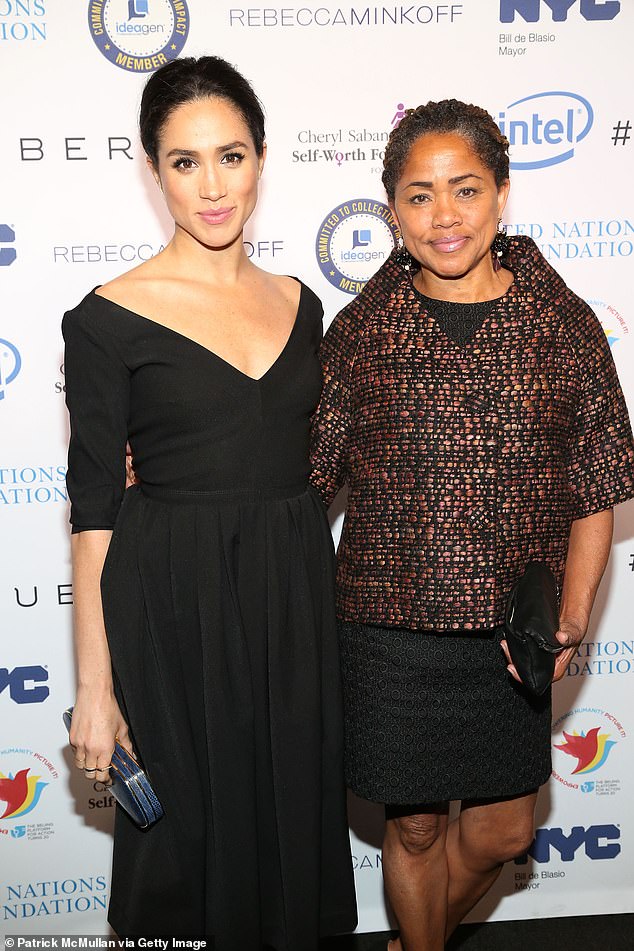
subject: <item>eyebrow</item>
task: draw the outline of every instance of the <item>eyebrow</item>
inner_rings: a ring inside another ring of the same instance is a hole
[[[481,181],[485,180],[482,177],[474,173],[466,173],[466,174],[449,179],[449,184],[453,185],[461,183],[467,179],[471,178],[475,178]],[[405,187],[418,187],[431,189],[433,187],[433,183],[428,181],[415,181],[410,183]]]
[[[167,158],[177,155],[191,157],[198,157],[199,151],[181,148],[173,148],[167,154]],[[216,147],[216,153],[223,153],[236,148],[248,148],[247,144],[238,140],[231,143]]]

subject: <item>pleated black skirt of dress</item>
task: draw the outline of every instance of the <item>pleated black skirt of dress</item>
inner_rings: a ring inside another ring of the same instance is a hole
[[[312,489],[290,498],[251,499],[240,493],[158,500],[136,487],[128,490],[104,570],[102,590],[110,647],[125,715],[166,815],[147,832],[140,831],[121,810],[117,810],[110,920],[118,934],[211,934],[217,951],[252,951],[267,944],[281,951],[301,951],[317,947],[319,935],[347,931],[356,925],[351,867],[341,849],[347,838],[341,767],[341,696],[333,600],[334,552],[322,504]]]

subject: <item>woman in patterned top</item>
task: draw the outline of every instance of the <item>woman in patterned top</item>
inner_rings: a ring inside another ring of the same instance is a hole
[[[383,180],[404,244],[333,323],[323,342],[324,392],[313,423],[313,480],[327,505],[345,482],[350,495],[339,552],[338,603],[346,711],[346,769],[349,786],[361,797],[387,804],[383,864],[386,888],[401,931],[391,951],[435,951],[494,882],[505,862],[526,851],[532,840],[536,791],[550,776],[550,693],[535,699],[525,691],[507,653],[501,630],[507,592],[531,559],[545,560],[557,575],[561,591],[559,642],[555,679],[561,679],[584,635],[611,544],[614,504],[634,496],[634,450],[628,416],[605,335],[591,309],[568,289],[528,237],[506,239],[499,227],[509,190],[508,142],[485,110],[451,100],[410,109],[387,143]],[[462,801],[458,819],[448,823],[449,801]]]

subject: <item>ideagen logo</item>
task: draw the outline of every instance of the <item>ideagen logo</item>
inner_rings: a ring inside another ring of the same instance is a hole
[[[516,12],[527,22],[535,23],[539,21],[542,6],[547,7],[551,12],[553,22],[563,22],[567,20],[569,9],[575,5],[576,0],[500,0],[500,21],[506,23],[514,22]],[[589,21],[611,20],[615,18],[620,11],[621,3],[617,0],[580,0],[580,12],[582,17]]]
[[[620,828],[612,823],[604,825],[594,825],[587,828],[575,825],[567,835],[562,828],[538,829],[533,843],[526,854],[515,859],[515,864],[526,864],[529,855],[535,862],[544,863],[551,861],[551,851],[558,853],[562,862],[572,862],[581,848],[590,860],[613,859],[621,853],[621,846],[616,840],[620,839]]]
[[[16,260],[17,253],[15,247],[0,247],[0,266],[8,266]],[[0,245],[13,244],[15,241],[15,232],[8,224],[0,224]]]
[[[50,692],[48,686],[44,686],[49,676],[45,667],[38,665],[34,666],[24,666],[16,667],[11,670],[7,668],[0,668],[0,694],[8,687],[9,696],[15,703],[22,704],[44,702],[48,697]]]
[[[22,363],[20,354],[18,350],[13,344],[6,340],[0,339],[0,400],[3,400],[5,395],[5,388],[16,378],[20,371]]]
[[[190,17],[186,0],[91,0],[88,4],[88,24],[93,39],[99,50],[109,61],[123,69],[138,73],[153,71],[180,55],[189,33]]]
[[[399,232],[388,206],[381,202],[368,199],[355,199],[343,203],[329,213],[319,227],[316,243],[316,254],[321,271],[328,281],[343,292],[356,295],[361,292],[369,279],[386,259],[394,248]]]
[[[498,124],[503,134],[508,138],[511,149],[510,169],[529,170],[547,167],[566,161],[574,156],[575,146],[587,136],[593,124],[594,116],[591,104],[579,94],[562,91],[549,91],[530,95],[511,103],[498,116]]]

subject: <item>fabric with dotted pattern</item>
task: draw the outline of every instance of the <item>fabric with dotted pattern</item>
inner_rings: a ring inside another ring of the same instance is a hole
[[[627,410],[605,334],[591,308],[569,290],[529,237],[512,237],[503,264],[515,274],[511,287],[494,305],[474,334],[461,346],[444,334],[392,254],[358,297],[338,314],[325,336],[321,352],[325,388],[313,421],[312,454],[313,482],[328,506],[344,482],[350,494],[338,556],[338,615],[341,620],[379,626],[442,631],[493,628],[501,622],[509,590],[530,559],[545,559],[562,583],[571,522],[634,497],[634,448]]]

